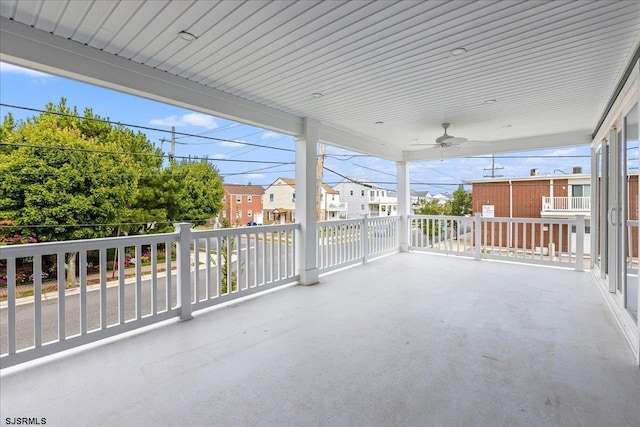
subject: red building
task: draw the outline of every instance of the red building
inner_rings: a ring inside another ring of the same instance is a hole
[[[255,223],[258,224],[263,224],[262,214],[263,208],[262,197],[264,193],[264,188],[258,185],[227,184],[223,184],[224,189],[223,206],[219,218],[220,223],[226,220],[232,226],[244,226]]]

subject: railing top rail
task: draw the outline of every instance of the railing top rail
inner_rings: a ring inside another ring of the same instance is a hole
[[[169,233],[114,237],[60,241],[47,242],[23,244],[3,246],[0,247],[0,258],[17,258],[41,255],[49,255],[59,253],[66,253],[87,250],[107,249],[116,247],[133,246],[143,244],[152,244],[170,242],[176,242],[178,237],[178,232],[174,231]]]
[[[487,222],[508,223],[522,223],[543,224],[566,225],[572,225],[576,223],[576,219],[545,218],[522,218],[514,217],[516,218],[502,217],[486,218],[482,217],[481,221]]]
[[[474,216],[464,216],[442,215],[421,215],[411,214],[410,216],[409,214],[409,219],[439,219],[456,220],[460,219],[461,220],[474,220]]]
[[[250,234],[268,232],[281,231],[296,230],[301,227],[299,223],[290,223],[286,224],[279,224],[259,226],[247,226],[206,230],[193,230],[191,234],[193,238],[202,238],[220,236],[227,236],[241,234]]]
[[[323,226],[340,225],[357,224],[362,223],[363,219],[364,218],[361,218],[357,219],[350,219],[334,220],[320,221],[316,222],[317,226]]]

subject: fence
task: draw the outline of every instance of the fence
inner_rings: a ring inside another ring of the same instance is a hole
[[[430,215],[409,217],[410,231],[410,250],[452,254],[480,259],[496,259],[529,263],[572,267],[579,271],[583,270],[584,257],[585,225],[584,216],[578,215],[574,220],[564,219],[498,218],[483,218],[478,214],[473,217],[440,216]]]
[[[297,224],[200,231],[190,231],[190,224],[179,224],[173,233],[151,235],[5,246],[0,249],[0,276],[6,280],[7,299],[0,318],[0,356],[3,368],[109,337],[179,316],[183,320],[190,319],[192,311],[242,297],[296,280],[295,252]],[[18,298],[27,295],[33,298]]]
[[[317,264],[320,274],[359,263],[365,263],[372,258],[394,252],[399,250],[399,236],[398,232],[399,216],[387,216],[337,221],[326,221],[317,223],[317,235],[318,243]]]

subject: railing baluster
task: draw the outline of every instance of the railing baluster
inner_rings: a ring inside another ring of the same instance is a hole
[[[165,280],[166,306],[166,310],[168,311],[172,309],[172,252],[172,242],[168,241],[165,244],[165,269],[166,273]]]
[[[33,257],[33,269],[34,301],[34,344],[36,348],[42,346],[42,255],[37,255]]]
[[[223,246],[222,244],[224,237],[220,236],[216,236],[216,242],[217,264],[217,286],[216,297],[220,297],[222,294],[222,282],[223,284],[222,275],[222,265],[223,259],[222,254]]]
[[[193,277],[193,288],[192,299],[196,302],[200,301],[200,285],[199,287],[200,279],[200,270],[199,266],[200,256],[200,239],[196,238],[193,241]]]
[[[7,326],[8,348],[8,354],[16,354],[16,338],[17,334],[16,315],[16,258],[11,257],[7,259],[7,307],[8,313]]]
[[[118,286],[119,290],[118,307],[119,320],[119,324],[125,324],[125,247],[118,247]]]
[[[100,278],[100,329],[105,330],[107,327],[107,269],[107,253],[106,248],[102,248],[99,250]]]
[[[158,296],[158,283],[157,271],[158,267],[157,258],[157,244],[153,243],[150,248],[150,254],[151,276],[151,311],[152,315],[157,315],[158,306],[157,302]]]
[[[86,335],[87,331],[87,255],[86,250],[81,250],[79,253],[79,265],[80,263],[79,272],[80,287],[79,302],[79,311],[80,333],[82,335]]]
[[[58,341],[64,341],[66,337],[65,327],[66,323],[65,293],[66,289],[65,270],[65,253],[57,253],[57,262],[58,304]]]

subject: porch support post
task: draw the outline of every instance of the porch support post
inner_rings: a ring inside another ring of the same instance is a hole
[[[399,222],[399,246],[401,252],[408,252],[409,248],[409,219],[408,217],[410,213],[410,195],[409,172],[408,162],[405,160],[403,161],[397,162],[397,179],[398,201],[398,213],[400,217]]]
[[[296,250],[296,263],[298,271],[300,284],[307,285],[318,284],[316,213],[316,179],[317,147],[320,137],[320,123],[314,119],[304,118],[304,134],[296,137],[295,144],[296,152],[295,156],[296,162],[296,190],[295,211],[296,221],[300,223],[300,227]]]

